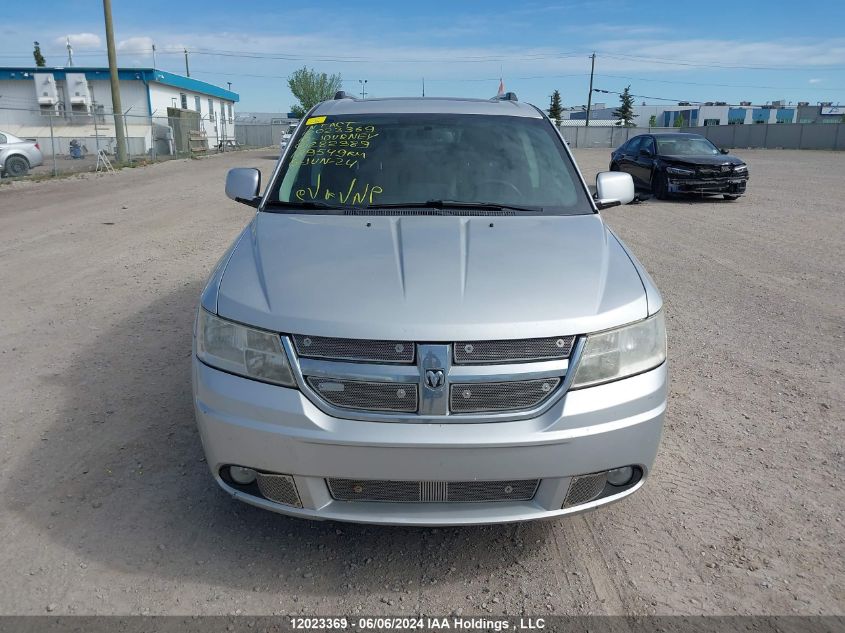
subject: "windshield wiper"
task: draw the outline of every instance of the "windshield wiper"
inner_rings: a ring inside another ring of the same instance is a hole
[[[265,208],[284,208],[297,209],[312,210],[316,209],[321,210],[343,210],[351,208],[351,207],[316,201],[271,201],[267,203]]]
[[[482,210],[499,211],[516,211],[532,213],[543,213],[543,207],[526,207],[517,205],[485,202],[447,200],[437,199],[424,202],[412,202],[369,205],[361,208],[364,209],[418,208],[453,209],[469,208]]]

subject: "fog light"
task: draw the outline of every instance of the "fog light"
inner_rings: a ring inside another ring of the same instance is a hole
[[[634,473],[633,467],[627,466],[607,471],[607,482],[614,486],[623,486],[627,484],[632,480]]]
[[[229,473],[231,478],[236,484],[247,485],[255,481],[256,477],[256,473],[253,469],[237,466],[229,466]]]

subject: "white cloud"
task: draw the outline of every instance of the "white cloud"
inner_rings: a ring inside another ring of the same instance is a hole
[[[55,38],[54,44],[62,47],[66,45],[67,40],[69,40],[74,49],[88,49],[99,48],[101,45],[101,38],[97,35],[93,33],[77,33],[75,34],[69,34]]]
[[[136,36],[118,42],[117,49],[122,52],[137,53],[151,53],[154,42],[152,38],[147,36]]]
[[[808,80],[808,83],[813,84],[817,84],[823,82],[823,79],[819,78],[812,78]]]

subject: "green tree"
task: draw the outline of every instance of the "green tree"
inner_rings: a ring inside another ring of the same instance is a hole
[[[685,123],[683,116],[680,114],[678,114],[674,121],[673,127],[680,128],[684,127]]]
[[[656,115],[651,115],[649,119],[649,127],[657,127],[657,122]]]
[[[550,105],[548,111],[549,116],[552,120],[557,121],[561,120],[562,110],[561,99],[560,94],[558,90],[554,90],[551,96]]]
[[[41,51],[39,42],[35,40],[33,54],[36,66],[37,67],[46,67],[46,61]]]
[[[289,90],[298,99],[299,103],[292,106],[291,110],[296,117],[300,118],[317,103],[331,98],[342,88],[342,79],[340,74],[327,75],[308,68],[304,66],[293,73],[288,80]]]
[[[620,106],[613,112],[613,116],[618,119],[616,125],[623,125],[627,127],[631,127],[634,126],[634,120],[638,115],[634,114],[633,108],[634,104],[634,98],[630,93],[630,85],[624,89],[620,96]]]

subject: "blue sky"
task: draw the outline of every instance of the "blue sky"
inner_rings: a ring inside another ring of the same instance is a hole
[[[638,102],[661,103],[659,99],[764,103],[773,100],[845,103],[845,2],[816,3],[811,14],[801,2],[747,0],[727,2],[650,3],[616,0],[554,2],[489,0],[476,2],[430,0],[424,3],[324,1],[287,8],[278,2],[112,1],[120,66],[152,66],[151,45],[156,43],[158,68],[184,74],[183,46],[189,48],[191,76],[226,87],[228,81],[241,96],[240,111],[287,111],[293,102],[285,77],[303,64],[328,73],[341,72],[348,91],[360,92],[359,80],[366,79],[368,96],[419,96],[424,76],[426,96],[490,97],[497,91],[499,75],[521,99],[547,108],[551,91],[559,89],[565,106],[586,103],[589,77],[589,53],[597,52],[595,88],[618,92],[630,84]],[[32,40],[40,40],[49,65],[65,65],[67,35],[74,45],[76,66],[106,64],[102,3],[90,0],[40,1],[37,20],[26,3],[5,3],[0,28],[0,66],[32,65]],[[594,100],[616,104],[615,94],[594,95]]]

